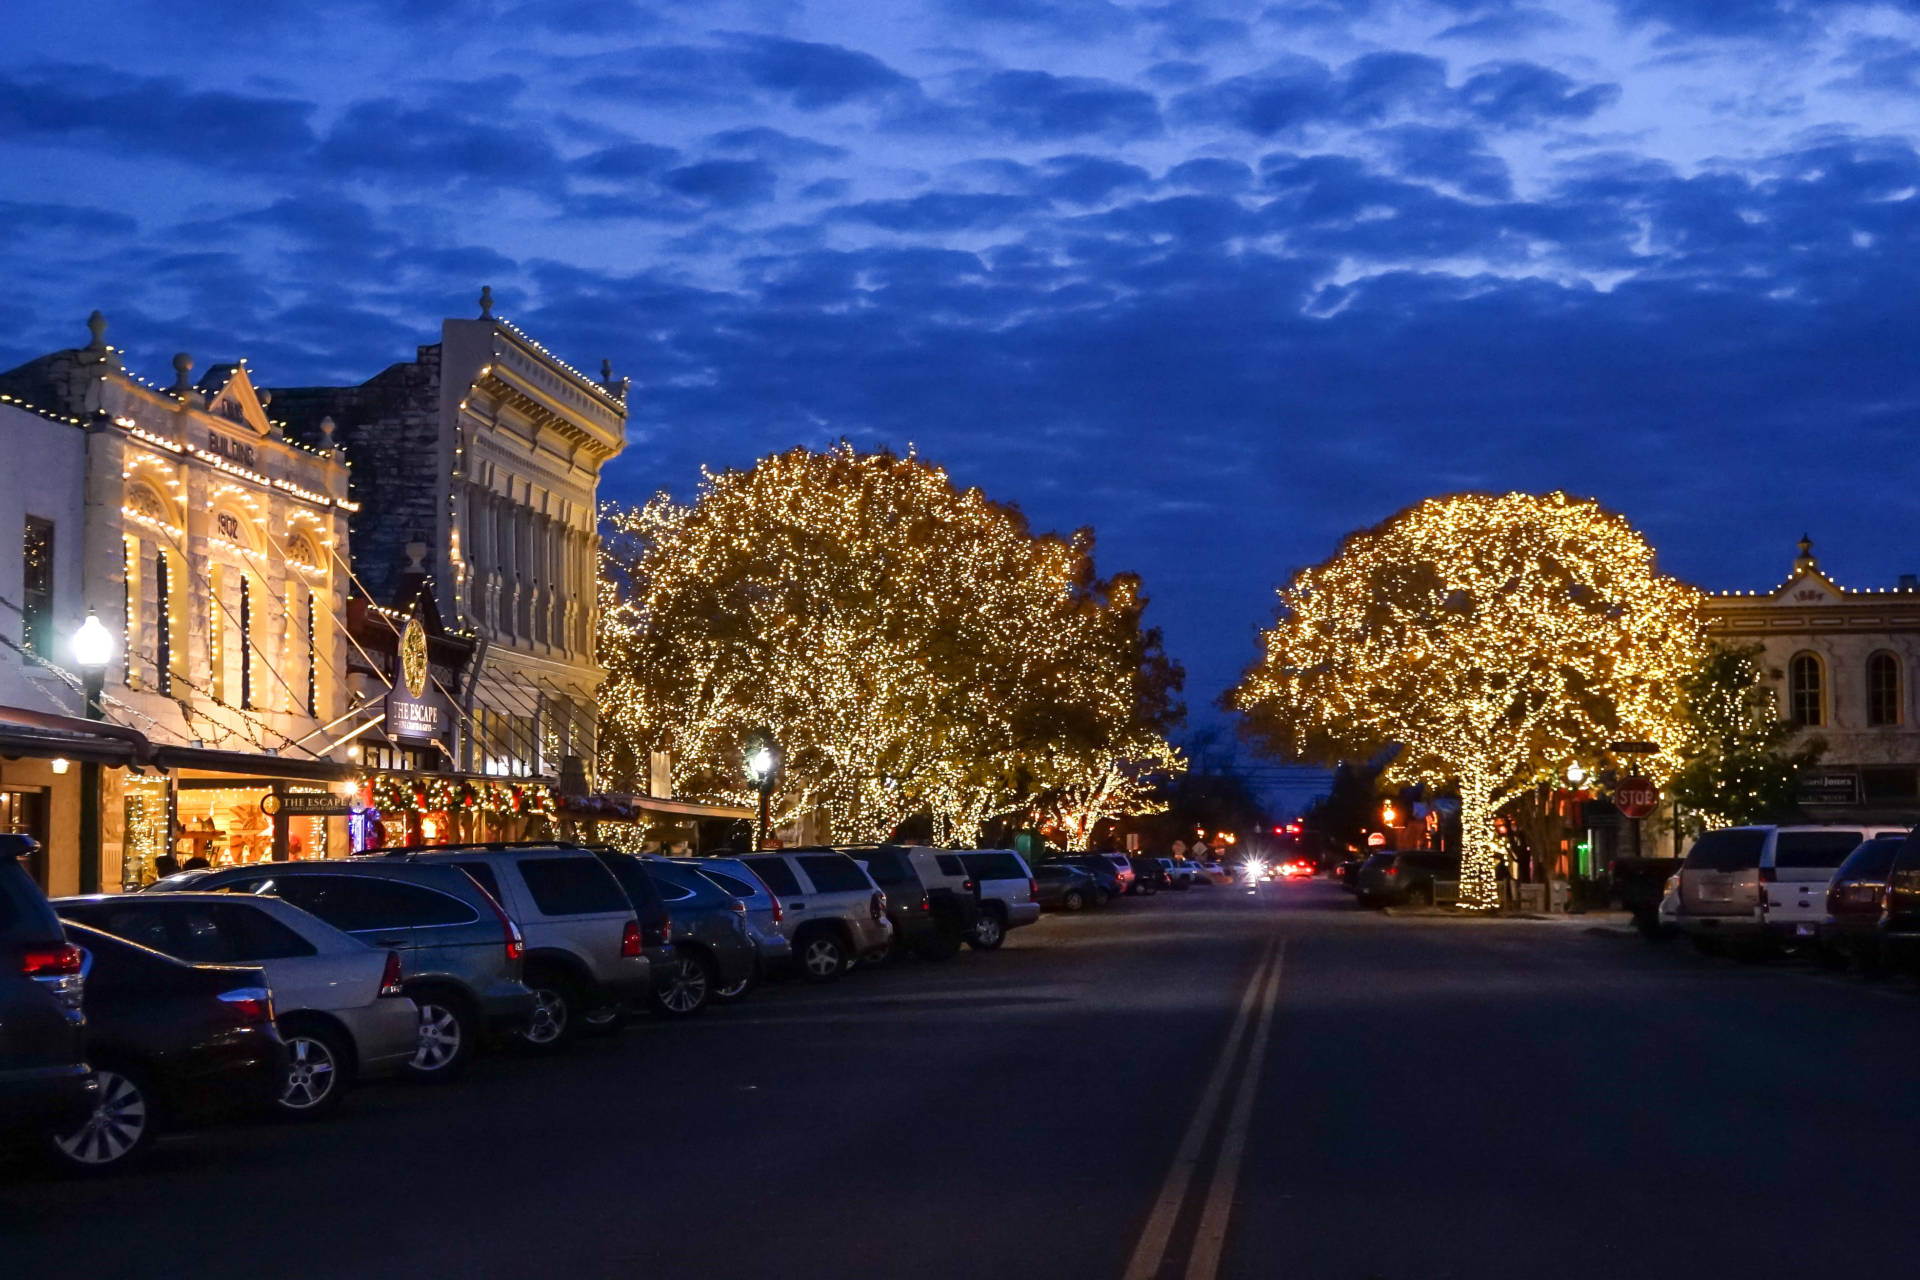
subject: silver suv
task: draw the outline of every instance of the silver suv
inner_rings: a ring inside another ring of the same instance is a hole
[[[785,912],[780,931],[790,940],[795,963],[808,981],[827,982],[839,978],[862,957],[884,954],[891,946],[892,926],[886,916],[886,896],[863,868],[837,849],[810,848],[786,852],[748,855],[740,859],[778,898]]]
[[[1036,880],[1021,855],[1013,850],[966,851],[960,855],[962,863],[977,883],[981,912],[969,944],[978,950],[994,950],[1003,945],[1010,930],[1037,923],[1041,913]]]
[[[592,850],[568,845],[536,843],[472,845],[396,851],[369,856],[426,865],[449,865],[462,869],[501,904],[525,934],[524,981],[536,996],[533,1014],[522,1034],[527,1044],[542,1050],[563,1045],[582,1029],[606,1031],[619,1025],[625,1007],[651,993],[653,980],[634,906],[616,879]]]

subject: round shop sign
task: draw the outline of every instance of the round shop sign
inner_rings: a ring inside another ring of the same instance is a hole
[[[425,693],[428,671],[428,647],[424,629],[416,617],[409,620],[401,636],[401,664],[403,680],[408,693],[415,699],[421,699]]]
[[[1626,817],[1637,820],[1645,818],[1654,812],[1660,801],[1660,791],[1650,779],[1635,775],[1623,779],[1614,786],[1612,797],[1615,807]]]

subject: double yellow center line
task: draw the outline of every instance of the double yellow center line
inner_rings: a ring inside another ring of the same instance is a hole
[[[1232,1105],[1200,1211],[1199,1223],[1184,1272],[1185,1280],[1213,1280],[1218,1275],[1253,1111],[1272,1027],[1284,959],[1284,940],[1275,937],[1266,947],[1242,996],[1229,1035],[1210,1074],[1163,1185],[1123,1275],[1123,1280],[1156,1280],[1165,1265],[1175,1226],[1199,1168],[1208,1135],[1212,1132],[1226,1098],[1230,1076],[1251,1029],[1252,1043],[1232,1097]]]

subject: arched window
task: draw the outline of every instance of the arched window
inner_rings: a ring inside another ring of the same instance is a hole
[[[1881,651],[1870,655],[1867,664],[1867,719],[1870,726],[1891,726],[1901,724],[1901,670],[1898,658],[1892,653]]]
[[[1789,709],[1792,722],[1796,725],[1805,727],[1822,726],[1825,722],[1824,679],[1823,664],[1817,654],[1804,652],[1794,656],[1789,665]]]

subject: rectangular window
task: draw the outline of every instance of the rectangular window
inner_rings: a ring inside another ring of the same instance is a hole
[[[781,857],[750,857],[743,860],[769,887],[778,896],[797,896],[802,892],[797,878]]]
[[[536,906],[547,917],[632,911],[631,903],[610,873],[595,857],[589,855],[557,858],[530,858],[518,860],[516,865]]]
[[[800,855],[796,860],[814,885],[818,893],[870,891],[874,887],[869,878],[853,860],[844,854]]]
[[[29,515],[25,519],[23,542],[23,576],[21,589],[23,620],[23,647],[29,652],[48,659],[55,658],[54,615],[54,525],[52,521]]]
[[[156,643],[156,680],[160,694],[170,696],[172,692],[173,659],[172,650],[172,588],[170,568],[164,551],[155,551]]]
[[[239,583],[239,680],[240,706],[244,709],[253,709],[252,665],[252,600],[249,575],[241,573]]]
[[[123,681],[130,688],[139,688],[139,680],[136,654],[140,641],[139,614],[140,601],[139,578],[140,561],[138,540],[130,537],[123,539],[123,641],[122,645]]]
[[[1029,877],[1015,854],[1001,852],[962,854],[962,862],[977,880],[1024,880]]]
[[[1864,833],[1857,831],[1823,831],[1819,832],[1783,832],[1778,835],[1775,850],[1775,867],[1782,869],[1829,869],[1837,867],[1862,841]]]

